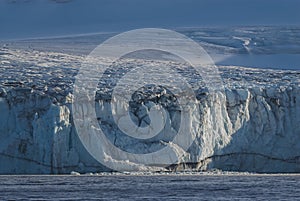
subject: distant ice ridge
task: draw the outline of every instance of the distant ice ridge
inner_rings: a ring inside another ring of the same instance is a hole
[[[230,66],[226,67],[219,66],[224,83],[225,93],[208,93],[203,86],[194,88],[197,98],[197,106],[201,114],[192,114],[193,121],[198,122],[196,139],[185,155],[179,158],[177,163],[164,170],[197,170],[206,171],[216,168],[225,171],[270,172],[300,172],[300,71],[267,70],[246,68]],[[71,114],[72,95],[74,76],[77,72],[82,57],[62,53],[16,50],[1,48],[0,53],[1,62],[0,75],[0,138],[0,173],[15,173],[19,174],[34,173],[46,173],[95,172],[110,171],[106,167],[95,160],[82,145],[76,133]],[[160,148],[171,136],[165,135],[166,139],[154,139],[150,142],[138,144],[131,138],[123,138],[123,134],[115,127],[114,120],[109,113],[115,113],[107,108],[109,88],[102,87],[96,97],[99,105],[99,123],[109,139],[117,146],[130,152],[147,153]],[[147,123],[145,110],[139,110],[140,114],[133,112],[132,119],[138,123]],[[175,111],[169,110],[175,115],[170,128],[176,130],[178,124]],[[190,76],[191,72],[178,64],[178,69],[184,69],[185,76]],[[111,104],[118,104],[111,108],[122,107],[122,103],[116,101]],[[154,96],[159,104],[164,96]],[[149,100],[147,93],[142,91],[143,98]],[[135,165],[128,161],[119,161],[128,165]],[[165,65],[175,65],[177,64],[160,61]],[[147,104],[139,104],[136,109],[147,106]],[[113,81],[113,77],[107,76],[108,81]],[[138,59],[133,62],[147,62]],[[141,171],[148,171],[141,167]]]
[[[69,175],[78,176],[168,176],[166,175],[175,176],[180,176],[199,175],[206,176],[213,175],[211,176],[220,175],[231,175],[240,176],[259,175],[261,176],[265,174],[259,174],[247,172],[237,172],[223,171],[216,169],[211,169],[213,170],[203,171],[188,171],[190,170],[184,171],[175,171],[177,172],[171,171],[166,171],[148,172],[144,172],[140,171],[136,172],[126,172],[128,171],[122,172],[98,172],[94,173],[90,172],[82,174],[78,172],[72,171]],[[289,173],[285,173],[283,174],[273,174],[276,175],[293,175]],[[269,175],[271,174],[266,174]],[[297,175],[299,174],[294,174]]]

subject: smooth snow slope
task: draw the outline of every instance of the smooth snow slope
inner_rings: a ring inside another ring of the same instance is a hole
[[[198,42],[210,55],[217,65],[229,65],[253,67],[264,68],[281,69],[300,70],[300,26],[243,26],[239,27],[189,28],[179,28],[175,30]],[[75,55],[88,55],[98,45],[107,39],[119,33],[117,32],[107,32],[109,33],[87,34],[70,37],[57,37],[29,40],[4,41],[2,44],[7,46],[7,48],[13,48],[29,50],[48,51],[60,52]]]

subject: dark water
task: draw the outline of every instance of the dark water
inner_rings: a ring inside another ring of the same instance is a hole
[[[247,175],[249,176],[241,175],[181,175],[165,175],[163,176],[0,176],[0,200],[254,200],[300,200],[300,175]]]

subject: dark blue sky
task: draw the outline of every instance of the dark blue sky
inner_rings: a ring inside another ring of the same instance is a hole
[[[0,39],[33,37],[44,36],[51,36],[69,34],[75,34],[95,32],[120,31],[128,30],[136,28],[155,27],[160,28],[167,28],[213,26],[265,25],[300,25],[300,1],[294,0],[73,0],[67,3],[58,3],[48,0],[33,0],[29,1],[19,0],[15,3],[8,3],[10,0],[0,0]]]

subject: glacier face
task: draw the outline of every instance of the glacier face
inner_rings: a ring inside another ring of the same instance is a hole
[[[197,132],[193,143],[184,155],[178,158],[177,163],[165,169],[172,170],[190,169],[205,170],[217,168],[222,170],[264,172],[300,172],[300,106],[300,76],[299,71],[276,70],[264,70],[229,66],[225,67],[220,66],[219,71],[224,82],[225,92],[208,93],[200,88],[195,89],[197,100],[196,105],[198,113],[191,113],[191,118],[195,124],[194,128]],[[1,48],[0,117],[0,173],[8,174],[13,173],[68,173],[72,171],[85,172],[95,172],[110,170],[95,160],[88,152],[79,139],[74,126],[72,114],[72,95],[74,76],[77,72],[77,67],[83,57],[62,53],[16,50]],[[156,150],[172,139],[173,135],[167,132],[159,138],[154,138],[150,141],[140,143],[130,137],[125,137],[117,127],[110,113],[116,113],[118,108],[127,106],[119,101],[113,101],[110,108],[105,89],[97,98],[99,109],[99,124],[114,145],[129,152],[148,153]],[[168,94],[164,94],[150,98],[144,92],[141,104],[132,106],[133,110],[131,118],[137,125],[142,126],[149,124],[147,113],[151,104],[162,104]],[[179,119],[177,109],[172,110],[170,104],[169,127],[169,132],[178,130]],[[118,161],[124,163],[124,167],[133,165],[130,161]],[[179,149],[173,144],[174,149]]]

